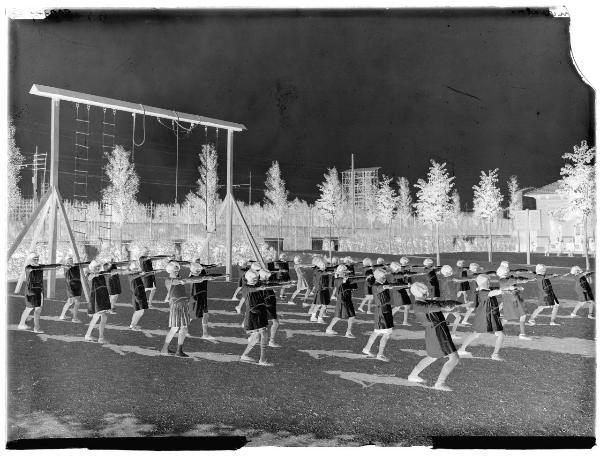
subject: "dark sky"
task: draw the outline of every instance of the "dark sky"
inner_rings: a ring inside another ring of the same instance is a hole
[[[503,193],[507,177],[516,173],[522,186],[542,186],[559,178],[562,154],[584,138],[593,143],[593,91],[582,82],[571,62],[567,18],[553,18],[539,11],[491,10],[420,10],[309,12],[243,12],[195,11],[163,13],[87,12],[45,21],[12,21],[10,28],[10,113],[17,127],[17,143],[28,154],[38,145],[43,152],[49,150],[50,100],[27,94],[33,82],[159,107],[208,116],[245,124],[249,130],[234,136],[234,181],[247,184],[250,170],[254,186],[262,189],[265,173],[272,160],[278,160],[291,195],[311,202],[318,196],[316,187],[327,167],[349,168],[351,152],[357,167],[380,166],[387,175],[406,176],[412,183],[426,174],[430,157],[448,163],[464,203],[470,201],[481,170],[499,167]],[[134,155],[141,178],[140,200],[171,203],[175,195],[175,136],[153,118],[146,118],[146,143]],[[197,180],[198,151],[206,138],[203,127],[180,139],[179,197],[181,201]],[[74,140],[74,104],[61,103],[61,192],[68,198],[72,192]],[[99,190],[102,109],[91,108],[90,197]],[[117,143],[131,148],[132,120],[130,113],[117,113]],[[225,181],[225,130],[219,132],[220,176]],[[139,142],[144,134],[138,121],[136,137]],[[208,140],[216,140],[215,129],[208,129]],[[236,192],[237,198],[248,198],[245,190]],[[254,200],[262,199],[262,192],[254,190]]]

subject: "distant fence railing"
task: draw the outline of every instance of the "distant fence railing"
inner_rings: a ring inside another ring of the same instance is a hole
[[[283,238],[285,249],[303,250],[310,249],[314,238],[351,239],[361,237],[396,240],[400,241],[418,239],[432,242],[432,227],[420,223],[414,216],[393,222],[389,228],[376,221],[370,221],[363,212],[357,211],[354,229],[351,215],[344,215],[330,228],[315,207],[305,204],[290,208],[279,222],[274,219],[267,209],[259,205],[249,206],[240,202],[240,208],[255,238],[261,240],[268,238]],[[205,215],[203,209],[187,204],[160,204],[148,203],[133,205],[123,224],[111,223],[111,239],[115,241],[126,240],[164,240],[191,239],[206,235]],[[461,240],[487,237],[487,225],[469,213],[462,213],[459,218],[440,225],[440,238],[444,244],[453,244]],[[84,229],[85,238],[80,240],[93,244],[99,243],[101,237],[106,237],[100,202],[87,202],[87,220],[85,225],[79,224]],[[9,216],[9,244],[15,238],[35,208],[35,202],[30,199],[23,199],[12,207]],[[494,237],[509,238],[513,235],[512,221],[507,219],[497,219],[492,226]],[[234,237],[245,237],[240,221],[234,217],[233,224]],[[61,222],[58,229],[58,240],[69,241],[66,226]],[[73,201],[65,201],[65,208],[70,221],[73,215]],[[224,231],[224,220],[218,220],[217,231]],[[31,232],[24,240],[30,240]]]

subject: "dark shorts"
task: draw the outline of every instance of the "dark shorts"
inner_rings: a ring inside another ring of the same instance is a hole
[[[192,300],[190,303],[190,311],[193,318],[198,318],[198,319],[202,318],[204,314],[208,314],[208,306],[207,302],[206,297],[202,297],[197,300]]]
[[[245,321],[245,329],[247,332],[251,332],[265,328],[268,326],[268,317],[267,312],[265,307],[257,307],[247,313]]]
[[[350,300],[350,302],[339,300],[336,302],[335,317],[342,319],[347,319],[351,317],[355,317],[356,315],[353,303]]]
[[[135,311],[143,310],[148,309],[148,303],[144,293],[144,298],[138,298],[134,296],[132,296],[132,305]]]
[[[446,322],[444,322],[434,327],[426,327],[425,331],[426,347],[426,352],[429,357],[438,358],[444,357],[452,353],[456,352],[456,348],[452,340],[451,334]]]
[[[37,292],[39,293],[30,294],[26,294],[25,297],[26,303],[26,307],[30,308],[34,308],[41,307],[43,304],[43,296],[42,292]]]

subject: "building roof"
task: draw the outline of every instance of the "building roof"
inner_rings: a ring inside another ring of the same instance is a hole
[[[530,190],[530,191],[524,193],[523,196],[530,197],[534,197],[544,195],[553,195],[553,194],[558,196],[558,192],[560,180],[551,183],[539,188]]]
[[[382,167],[371,167],[367,168],[354,168],[354,172],[368,172],[377,171]],[[343,173],[351,173],[352,171],[352,169],[346,169],[348,170],[344,170]]]

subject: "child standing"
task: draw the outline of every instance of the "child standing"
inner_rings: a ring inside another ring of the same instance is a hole
[[[210,335],[208,329],[209,313],[208,306],[207,291],[208,281],[216,279],[214,277],[208,276],[206,271],[200,263],[192,262],[190,265],[189,279],[197,279],[202,278],[202,282],[193,282],[191,288],[191,312],[192,318],[200,319],[202,323],[202,334],[201,339],[210,340],[216,339]]]
[[[92,316],[88,329],[85,336],[85,340],[91,342],[95,341],[92,337],[92,332],[99,320],[99,334],[98,343],[107,343],[104,337],[104,333],[108,317],[108,313],[111,309],[111,303],[106,279],[107,273],[101,271],[101,263],[93,259],[89,266],[89,272],[87,277],[90,284],[90,302],[88,306],[88,315]]]
[[[345,337],[353,339],[356,337],[352,334],[352,327],[355,317],[355,312],[352,299],[352,290],[356,290],[358,286],[349,278],[350,272],[345,265],[339,265],[336,270],[335,276],[341,280],[337,288],[337,292],[338,298],[336,304],[335,316],[333,318],[325,332],[328,334],[338,334],[333,329],[334,326],[341,318],[348,321]]]
[[[308,298],[309,290],[309,286],[304,273],[304,269],[312,266],[310,265],[302,265],[300,256],[294,256],[294,269],[296,273],[297,279],[296,289],[288,302],[290,304],[294,304],[294,300],[297,295],[304,290],[306,291],[304,298],[306,301]]]
[[[247,300],[247,295],[249,290],[248,290],[246,282],[246,274],[242,278],[242,294],[239,302],[235,309],[236,309],[237,314],[241,314],[242,307]],[[260,264],[257,262],[251,262],[250,266],[248,271],[254,271],[257,275],[261,268]]]
[[[241,293],[241,291],[243,287],[243,279],[245,274],[248,270],[250,265],[250,262],[245,260],[241,260],[238,262],[239,278],[238,286],[236,289],[233,295],[231,300],[233,301],[237,300],[237,296],[240,291]]]
[[[290,275],[290,269],[288,259],[286,253],[281,253],[279,257],[279,261],[275,262],[275,266],[277,270],[277,280],[283,282],[289,282],[291,278]],[[284,299],[285,294],[285,290],[294,286],[290,285],[283,285],[280,290],[280,299]]]
[[[30,328],[26,323],[28,317],[32,310],[34,311],[34,326],[33,331],[36,333],[44,333],[40,328],[40,318],[44,300],[43,287],[43,274],[45,270],[55,269],[64,266],[61,264],[53,264],[39,265],[39,256],[36,252],[31,252],[26,259],[24,269],[26,287],[25,296],[26,307],[21,316],[20,322],[18,326],[19,330],[29,330]]]
[[[67,300],[63,308],[59,319],[66,320],[66,313],[72,305],[72,322],[78,323],[82,322],[78,317],[78,313],[82,291],[80,265],[73,265],[73,256],[71,253],[67,253],[64,258],[65,265],[64,266],[64,275],[66,284]]]
[[[424,283],[416,282],[410,288],[412,295],[416,298],[413,306],[416,318],[425,328],[425,336],[427,356],[417,364],[408,377],[409,381],[417,383],[426,382],[418,375],[425,369],[439,358],[448,357],[447,361],[442,368],[433,389],[445,391],[453,391],[445,383],[446,379],[456,366],[459,360],[450,332],[442,311],[450,311],[453,305],[460,304],[454,300],[449,301],[433,300],[428,300],[429,289]]]
[[[153,271],[153,261],[159,259],[165,258],[169,257],[164,255],[158,256],[149,256],[149,250],[146,246],[141,250],[141,254],[139,257],[139,263],[142,271],[146,273]],[[151,308],[156,290],[156,280],[155,275],[151,274],[149,275],[144,275],[143,280],[146,292],[150,292],[148,300],[148,306]]]
[[[282,347],[275,342],[275,336],[280,323],[277,315],[276,306],[277,299],[274,289],[266,287],[270,284],[270,279],[274,273],[263,269],[262,268],[259,272],[259,278],[261,286],[265,286],[263,293],[263,301],[266,308],[267,320],[271,321],[270,336],[268,345],[270,347],[277,348]]]
[[[595,303],[592,289],[588,281],[588,276],[592,275],[592,272],[585,272],[578,266],[573,266],[570,271],[570,274],[574,276],[574,287],[578,302],[570,316],[575,318],[579,309],[586,304],[589,306],[587,318],[594,319],[594,315],[593,315]]]
[[[542,264],[537,264],[535,271],[535,276],[538,288],[538,307],[535,309],[528,322],[531,326],[535,325],[535,319],[542,310],[552,308],[550,323],[551,326],[557,326],[561,325],[555,322],[559,307],[559,302],[553,290],[553,288],[549,278],[546,274],[546,266]]]
[[[389,360],[384,354],[385,348],[393,330],[394,325],[391,304],[391,296],[390,291],[393,287],[387,283],[386,274],[384,270],[378,268],[373,271],[374,282],[372,288],[376,310],[374,317],[374,321],[375,327],[367,343],[362,352],[369,357],[375,357],[380,361],[388,362]],[[371,352],[372,346],[380,335],[382,337],[380,342],[379,349],[377,356]]]
[[[151,272],[142,272],[137,261],[131,261],[129,267],[129,272],[128,276],[131,294],[132,296],[132,306],[134,310],[129,329],[138,331],[142,329],[138,324],[146,309],[148,309],[148,304],[143,279],[144,275],[154,274]]]
[[[258,364],[262,366],[273,366],[273,363],[268,362],[266,358],[266,352],[268,333],[267,334],[268,320],[266,306],[263,299],[263,292],[264,288],[259,285],[259,274],[251,269],[245,275],[245,287],[247,290],[247,304],[244,322],[245,329],[248,335],[248,345],[239,359],[244,362],[255,362],[255,360],[248,355],[260,339],[260,358]]]
[[[403,326],[411,326],[408,323],[408,315],[412,302],[407,290],[412,281],[409,275],[410,271],[405,268],[401,263],[395,262],[391,262],[390,266],[391,278],[390,284],[402,286],[406,286],[408,287],[392,291],[393,314],[396,314],[398,311],[403,310],[404,314]],[[408,259],[404,258],[406,261],[404,266],[408,265]]]
[[[496,272],[499,279],[499,284],[502,291],[502,307],[503,317],[505,321],[518,321],[520,328],[519,338],[523,340],[531,340],[531,338],[526,336],[525,325],[526,315],[523,304],[523,300],[520,293],[524,289],[517,285],[535,280],[510,275],[510,270],[505,266],[500,266]]]
[[[459,356],[471,356],[472,354],[466,351],[467,346],[477,338],[482,333],[493,333],[497,336],[495,347],[490,359],[499,361],[503,361],[499,354],[505,336],[503,331],[497,297],[502,295],[502,290],[490,290],[489,279],[488,275],[480,275],[476,278],[477,286],[475,303],[476,313],[473,325],[473,333],[467,336],[459,351]]]
[[[443,301],[448,301],[452,300],[455,301],[460,292],[457,292],[456,284],[457,280],[453,277],[453,268],[449,265],[444,265],[440,271],[442,276],[439,280],[440,298]],[[457,328],[462,318],[458,311],[453,311],[449,313],[443,313],[447,321],[448,314],[452,314],[454,319],[451,331],[451,334],[454,339],[461,339],[456,335]]]
[[[121,287],[120,278],[117,270],[117,266],[112,260],[109,262],[105,262],[103,265],[103,270],[110,275],[107,278],[107,284],[110,298],[111,308],[108,314],[116,314],[116,303],[119,295],[122,291]]]
[[[169,346],[176,333],[178,333],[177,350],[174,354],[179,357],[190,357],[183,350],[184,341],[188,333],[188,327],[191,321],[189,309],[190,295],[187,291],[185,285],[203,281],[203,278],[193,278],[183,279],[179,278],[180,266],[177,261],[172,261],[167,264],[166,270],[169,275],[165,282],[169,297],[169,325],[170,329],[165,339],[165,342],[161,350],[161,355],[167,355],[171,353]]]
[[[310,321],[313,322],[324,323],[324,317],[326,314],[327,307],[331,301],[330,282],[330,273],[326,271],[327,267],[323,260],[319,259],[316,265],[317,269],[317,273],[315,282],[316,286],[315,296],[313,302],[314,308],[311,308],[312,310]],[[318,319],[317,317],[317,313],[319,313]]]
[[[372,286],[374,283],[372,260],[370,258],[366,258],[362,261],[364,270],[363,275],[365,276],[364,289],[364,297],[359,306],[357,311],[365,312],[363,308],[366,304],[367,308],[367,314],[371,314],[370,307],[373,301],[373,297]]]

